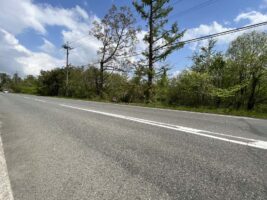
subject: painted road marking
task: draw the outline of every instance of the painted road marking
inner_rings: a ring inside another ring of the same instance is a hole
[[[60,106],[73,109],[89,112],[113,117],[132,121],[150,125],[169,129],[179,131],[196,135],[215,139],[232,143],[248,146],[257,148],[262,149],[267,149],[267,143],[266,141],[256,140],[254,139],[235,136],[219,133],[208,131],[196,129],[170,124],[160,122],[152,121],[144,119],[132,117],[116,114],[110,113],[94,110],[77,107],[64,104],[59,104]],[[232,138],[233,139],[228,139],[228,138]]]
[[[45,100],[38,99],[36,98],[33,100],[38,101],[43,103],[47,103],[46,102]]]
[[[4,154],[2,141],[1,138],[1,131],[0,134],[0,199],[3,200],[14,200],[12,192],[9,178],[7,168],[6,162]],[[0,130],[1,128],[1,121],[0,123]]]
[[[170,124],[160,122],[152,121],[144,119],[131,117],[122,115],[114,114],[105,112],[77,107],[64,104],[58,104],[54,103],[54,104],[74,109],[90,112],[104,115],[118,118],[137,122],[151,125],[169,129],[180,131],[196,135],[215,139],[225,141],[232,143],[248,146],[263,149],[267,149],[267,142],[259,140],[230,135],[226,134],[213,132],[204,130],[197,129],[181,126]],[[39,102],[48,103],[44,100],[34,98],[25,97],[23,98],[32,99]]]
[[[104,104],[108,104],[116,106],[120,106],[132,108],[137,108],[157,110],[171,112],[178,112],[194,114],[199,115],[214,116],[230,118],[242,119],[251,120],[260,121],[264,120],[267,121],[264,119],[260,119],[251,117],[239,116],[228,115],[212,113],[198,112],[191,111],[179,110],[163,108],[144,107],[143,106],[133,105],[117,104],[115,103],[101,102],[85,100],[81,100],[77,99],[76,101],[84,102],[86,103],[91,102],[89,103]],[[23,98],[32,99],[34,99],[29,97],[24,96]],[[54,98],[57,99],[59,98]]]
[[[205,112],[189,111],[183,110],[179,110],[164,108],[147,107],[143,106],[133,105],[120,104],[105,102],[101,102],[86,100],[81,100],[77,99],[76,101],[85,102],[85,103],[87,102],[99,104],[109,104],[115,106],[122,106],[131,108],[135,108],[148,109],[172,112],[178,112],[194,114],[200,115],[213,116],[223,117],[230,118],[243,119],[250,120],[254,120],[259,121],[263,120],[267,121],[264,119],[254,118],[252,117],[238,116],[223,114],[209,113]]]

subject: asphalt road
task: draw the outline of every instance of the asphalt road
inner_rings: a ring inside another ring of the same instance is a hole
[[[46,200],[55,199],[162,199],[195,199],[199,200],[218,199],[248,200],[255,199],[267,200],[267,121],[247,118],[155,109],[54,98],[9,94],[0,94],[0,121],[2,125],[0,130],[8,173],[14,198],[24,200],[42,199]]]

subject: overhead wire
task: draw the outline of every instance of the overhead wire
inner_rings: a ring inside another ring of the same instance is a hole
[[[177,42],[169,45],[164,48],[161,49],[165,49],[170,47],[173,46],[175,46],[181,44],[187,44],[196,42],[222,36],[224,35],[231,34],[242,31],[248,30],[254,28],[256,28],[262,26],[267,25],[267,21],[259,23],[258,23],[233,29],[232,29],[225,31],[207,35],[191,39]],[[131,55],[123,56],[117,56],[117,58],[121,58],[121,59],[125,58],[129,58],[143,55],[143,51],[141,52],[137,52]],[[86,64],[87,65],[93,65],[101,63],[99,61],[97,62]]]
[[[204,40],[210,39],[221,36],[238,32],[255,28],[262,26],[267,25],[267,21],[264,22],[253,24],[246,26],[233,29],[232,29],[225,31],[207,35],[191,39],[178,42],[170,45],[165,48],[167,48],[171,46],[174,46],[180,44],[187,44]],[[117,56],[117,58],[121,58],[121,59],[125,58],[129,58],[138,56],[143,55],[143,51],[138,53],[137,52],[134,54],[126,56]],[[86,64],[87,65],[95,65],[100,63],[99,60],[98,62]]]
[[[165,47],[166,48],[180,44],[186,44],[208,39],[218,37],[224,35],[230,34],[254,28],[261,26],[267,25],[267,21],[264,22],[253,24],[246,26],[233,29],[217,33],[213,34],[211,34],[195,38],[171,44]],[[197,9],[199,9],[210,5],[220,0],[207,0],[194,6],[188,9],[178,13],[172,15],[169,17],[175,17],[183,15],[189,12],[191,12]],[[142,52],[136,52],[135,54],[124,56],[116,56],[119,58],[127,58],[139,56],[143,54],[143,50]],[[82,37],[75,40],[68,42],[71,44],[73,44],[89,36],[87,35],[82,36]],[[177,0],[171,4],[171,6],[175,5],[185,0]],[[94,63],[89,63],[92,65],[100,63],[101,62],[96,62]],[[79,47],[80,46],[76,46],[75,48]]]
[[[172,15],[170,15],[169,19],[174,18],[172,17],[177,17],[188,13],[189,12],[208,6],[220,0],[207,0],[203,2],[192,7],[188,9]],[[79,41],[89,36],[87,35],[89,34],[87,34],[75,40],[71,41],[69,41],[70,44],[74,44]],[[173,6],[185,0],[178,0],[170,4],[170,6]]]
[[[182,2],[183,1],[185,0],[178,0],[174,2],[169,5],[169,6],[173,6]]]
[[[255,28],[262,26],[267,25],[267,21],[259,23],[258,23],[233,29],[232,29],[225,31],[207,35],[191,39],[177,42],[169,45],[162,49],[170,48],[169,47],[178,45],[179,44],[187,44],[204,40],[210,39],[221,36],[238,32],[250,29]],[[120,58],[134,57],[137,56],[142,55],[142,52],[132,55],[124,56],[117,56]]]
[[[175,13],[171,15],[170,15],[169,19],[171,19],[175,17],[182,16],[193,11],[206,7],[215,3],[220,0],[207,0],[205,1],[200,3],[185,10],[177,13]]]
[[[71,41],[69,41],[70,44],[74,44],[79,41],[83,39],[88,37],[90,35],[88,34],[89,35],[84,35],[81,37],[75,40]]]

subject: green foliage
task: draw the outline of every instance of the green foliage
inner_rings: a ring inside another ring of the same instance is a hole
[[[160,73],[160,77],[158,81],[157,80],[156,93],[156,99],[157,101],[166,103],[168,98],[169,84],[169,79],[167,73],[169,69],[165,66],[161,68]]]
[[[235,99],[235,105],[237,109],[244,107],[249,110],[253,109],[257,103],[257,102],[262,96],[262,90],[260,90],[261,86],[266,84],[263,77],[266,72],[267,60],[267,34],[264,32],[254,32],[244,34],[232,42],[227,52],[229,63],[232,73],[232,78],[231,82],[235,84],[240,84],[244,82],[248,82],[247,87],[241,87]]]
[[[37,86],[38,82],[37,78],[31,75],[29,75],[24,79],[23,79],[19,87],[20,87],[20,91],[21,93],[30,94],[37,94],[38,92],[38,88]]]
[[[202,47],[198,52],[194,54],[192,59],[193,63],[191,67],[172,79],[168,75],[168,69],[167,65],[152,71],[153,77],[156,79],[150,87],[147,83],[148,68],[143,65],[137,65],[135,69],[132,73],[113,71],[104,71],[102,74],[101,69],[94,66],[82,67],[69,66],[69,73],[68,97],[89,99],[105,101],[134,103],[140,105],[147,103],[146,92],[152,88],[155,94],[151,96],[151,102],[145,106],[168,107],[176,109],[181,109],[228,114],[244,115],[262,117],[267,117],[267,34],[259,32],[253,32],[242,35],[232,42],[225,55],[224,53],[215,51],[215,41],[209,41],[207,46]],[[9,90],[14,92],[18,92],[51,96],[66,96],[66,69],[57,68],[49,71],[41,71],[40,75],[36,77],[30,75],[24,78],[19,77],[17,73],[11,76],[0,72],[0,90]],[[98,91],[101,86],[101,75],[105,79],[101,95]],[[146,3],[151,1],[143,1]]]
[[[143,79],[144,74],[145,76],[144,70],[142,66],[139,66],[135,69],[133,77],[128,81],[128,86],[127,93],[125,97],[125,102],[144,102],[144,93],[146,85],[144,80]]]
[[[221,98],[225,98],[234,97],[238,91],[239,92],[242,88],[244,88],[248,86],[248,82],[244,82],[244,83],[236,85],[233,86],[225,89],[221,88],[216,88],[214,87],[211,93],[212,96]]]
[[[29,75],[23,79],[16,73],[14,74],[12,78],[8,75],[4,73],[1,73],[0,76],[0,91],[7,90],[11,92],[22,93],[33,94],[37,94],[37,80],[35,76]]]
[[[155,92],[153,89],[154,79],[156,69],[155,68],[155,64],[158,62],[163,61],[174,51],[178,49],[183,47],[183,43],[177,43],[184,35],[184,31],[180,32],[177,23],[173,23],[169,29],[166,28],[168,21],[168,16],[173,9],[169,4],[169,0],[160,0],[156,1],[152,0],[141,0],[139,1],[133,1],[133,4],[137,11],[145,21],[149,32],[145,35],[144,40],[147,44],[148,48],[143,53],[146,59],[142,64],[146,68],[145,70],[147,77],[147,86],[145,92],[147,102],[151,102],[153,98]]]
[[[126,101],[127,90],[128,85],[127,78],[125,75],[118,74],[112,73],[114,74],[109,74],[107,78],[107,84],[106,89],[107,87],[106,93],[107,97],[106,98],[111,101],[117,102]]]
[[[38,78],[38,92],[40,95],[53,96],[61,96],[65,95],[65,89],[66,91],[65,84],[65,78],[66,80],[65,72],[63,69],[57,68],[50,71],[41,71],[40,75]]]
[[[4,73],[0,73],[0,91],[2,91],[6,89],[10,89],[10,85],[12,81],[10,76]]]
[[[185,71],[177,77],[172,80],[170,85],[169,98],[169,102],[172,104],[179,105],[196,106],[204,105],[208,105],[211,99],[211,95],[210,95],[212,87],[211,82],[211,78],[208,73],[201,73],[193,71]]]
[[[207,46],[201,47],[200,52],[195,53],[192,58],[193,62],[192,70],[197,72],[204,73],[202,72],[207,72],[211,69],[213,64],[214,64],[214,60],[216,57],[215,58],[216,53],[214,50],[215,45],[216,41],[214,40],[209,40]]]

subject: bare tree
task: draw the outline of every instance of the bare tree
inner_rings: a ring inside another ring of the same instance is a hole
[[[101,42],[101,46],[98,51],[100,67],[99,76],[100,76],[99,83],[98,94],[102,96],[105,81],[104,72],[108,70],[124,72],[128,70],[127,69],[131,64],[131,57],[135,52],[135,45],[137,41],[136,35],[138,30],[135,28],[135,24],[136,20],[128,7],[121,7],[117,8],[114,4],[108,12],[101,21],[95,21],[92,29],[89,34],[92,35],[96,38]]]

